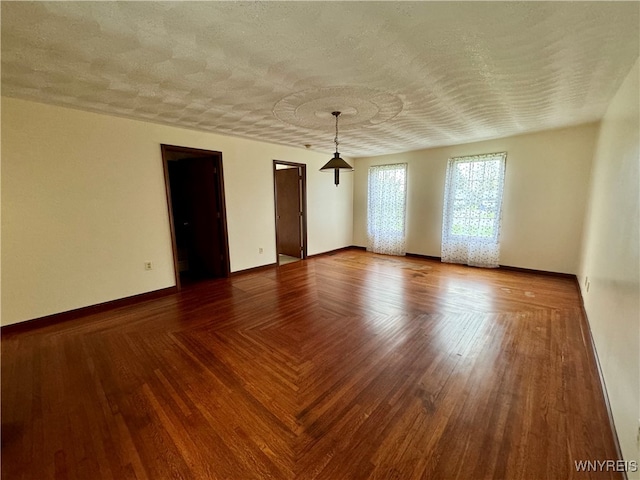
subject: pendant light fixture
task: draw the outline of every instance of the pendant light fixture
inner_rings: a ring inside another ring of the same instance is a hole
[[[339,183],[339,173],[341,169],[349,171],[353,171],[353,168],[343,159],[340,156],[338,149],[339,142],[338,141],[338,118],[341,113],[340,111],[335,111],[331,114],[335,116],[336,122],[336,132],[334,141],[336,146],[336,150],[334,154],[334,157],[321,168],[320,171],[327,171],[334,170],[334,182],[337,187]]]

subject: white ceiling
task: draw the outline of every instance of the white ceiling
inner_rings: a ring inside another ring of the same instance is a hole
[[[2,2],[2,94],[72,107],[295,146],[310,144],[314,150],[330,152],[333,147],[334,109],[344,112],[340,119],[340,152],[352,156],[376,155],[467,142],[584,123],[601,118],[613,94],[639,55],[639,2],[631,2],[209,2]]]

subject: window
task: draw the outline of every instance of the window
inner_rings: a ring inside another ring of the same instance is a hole
[[[447,168],[443,217],[442,250],[442,262],[461,263],[475,266],[492,267],[499,267],[499,242],[502,200],[506,157],[506,153],[450,158]]]
[[[393,255],[404,255],[406,250],[405,226],[406,206],[406,182],[407,164],[373,166],[369,168],[368,191],[368,241],[367,250],[372,252]]]

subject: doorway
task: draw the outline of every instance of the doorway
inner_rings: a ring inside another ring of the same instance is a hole
[[[202,280],[229,276],[230,267],[222,163],[222,154],[218,152],[168,145],[161,145],[165,176],[165,180],[173,250],[176,285],[180,289],[183,284]]]
[[[307,247],[306,194],[306,165],[297,163],[273,160],[275,208],[276,242],[277,264],[281,265],[301,260],[307,257]]]

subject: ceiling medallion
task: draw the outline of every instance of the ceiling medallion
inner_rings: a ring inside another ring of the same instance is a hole
[[[392,119],[403,110],[403,102],[397,95],[384,91],[366,87],[336,86],[306,90],[289,95],[277,102],[273,109],[274,116],[280,120],[291,125],[316,130],[326,130],[332,114],[331,112],[340,111],[340,122],[343,129],[381,124]]]

